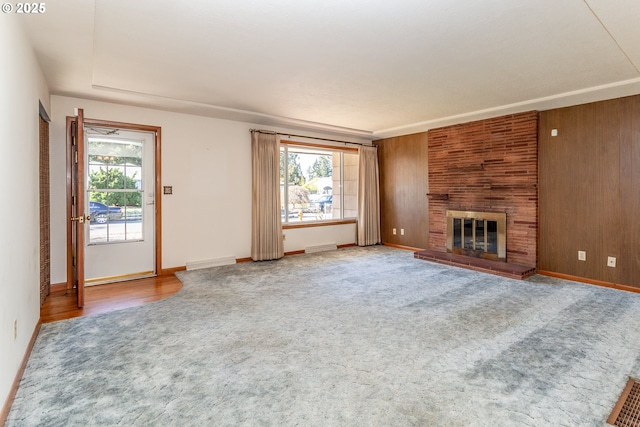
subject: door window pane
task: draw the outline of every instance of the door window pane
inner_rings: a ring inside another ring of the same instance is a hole
[[[88,156],[87,169],[87,177],[89,213],[91,217],[89,227],[89,244],[108,243],[113,243],[142,240],[142,213],[143,205],[142,176],[142,141],[89,137],[87,147]]]

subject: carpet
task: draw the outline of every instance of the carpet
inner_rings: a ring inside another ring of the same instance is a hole
[[[520,281],[414,259],[412,252],[377,246],[286,257],[277,261],[239,264],[178,273],[185,287],[172,297],[149,305],[44,325],[38,337],[7,421],[7,426],[205,426],[603,426],[628,377],[640,375],[640,295],[540,276]]]

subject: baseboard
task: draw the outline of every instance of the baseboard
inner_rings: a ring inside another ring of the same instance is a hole
[[[157,276],[169,276],[173,275],[177,272],[186,270],[186,266],[180,266],[178,267],[169,268],[165,269],[161,269],[160,274]]]
[[[20,366],[16,374],[14,381],[0,413],[0,426],[4,426],[8,417],[14,399],[17,392],[29,358],[42,324],[41,320],[39,319],[36,325],[33,333]]]
[[[418,248],[407,246],[389,243],[381,243],[385,246],[387,246],[405,250],[408,250],[414,252],[426,250],[423,248]]]
[[[50,292],[52,292],[63,291],[67,289],[67,283],[66,282],[62,283],[50,284]]]
[[[306,252],[303,250],[296,250],[294,251],[285,252],[284,255],[287,256],[303,254]]]
[[[337,245],[338,249],[346,248],[350,247],[354,247],[357,246],[356,243],[348,243],[350,244],[345,244]]]
[[[583,283],[604,287],[636,293],[640,293],[640,288],[636,287],[608,282],[592,279],[576,276],[560,273],[553,272],[544,270],[537,270],[537,273],[542,275]]]

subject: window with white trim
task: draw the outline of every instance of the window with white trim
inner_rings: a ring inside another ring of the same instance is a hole
[[[318,146],[281,141],[280,162],[281,211],[283,225],[357,218],[358,160],[358,150],[348,148],[336,148],[328,146]]]

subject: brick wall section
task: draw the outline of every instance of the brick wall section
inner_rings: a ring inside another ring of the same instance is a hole
[[[446,210],[455,210],[493,212],[507,212],[507,262],[535,267],[537,263],[537,112],[532,111],[495,118],[430,130],[428,136],[429,202],[429,241],[430,249],[446,251]],[[448,200],[442,200],[444,194],[448,194]]]

